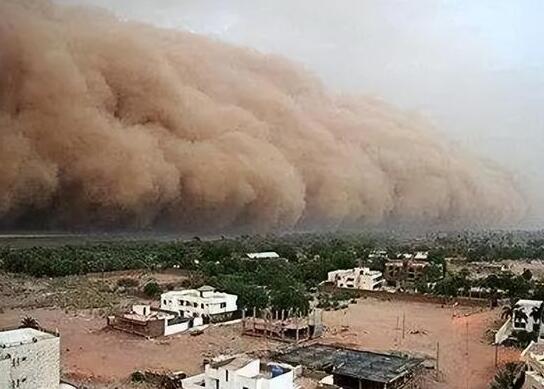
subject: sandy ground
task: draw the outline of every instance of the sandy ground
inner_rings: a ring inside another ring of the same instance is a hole
[[[401,351],[436,357],[439,343],[439,383],[433,383],[430,388],[476,389],[487,388],[495,372],[495,349],[485,338],[485,332],[497,320],[500,310],[445,307],[435,304],[398,301],[386,301],[368,298],[362,299],[345,310],[324,312],[324,322],[328,328],[323,342],[340,344],[378,351]],[[97,314],[101,310],[71,310],[36,308],[25,310],[14,308],[0,312],[0,328],[16,326],[25,315],[32,315],[46,328],[59,330],[61,334],[61,354],[63,375],[78,382],[92,382],[91,388],[126,387],[127,377],[136,370],[158,370],[183,371],[190,375],[201,372],[203,359],[221,354],[230,354],[275,348],[278,344],[257,338],[240,336],[240,325],[210,328],[198,337],[186,334],[155,340],[149,340],[123,333],[104,329],[105,319]],[[499,348],[499,363],[519,359],[519,350]],[[404,338],[402,334],[403,315],[404,319]]]
[[[46,328],[59,330],[61,334],[61,354],[63,375],[79,382],[93,382],[92,387],[102,387],[104,383],[121,383],[135,370],[183,371],[190,375],[201,372],[203,358],[223,354],[233,354],[245,351],[264,350],[275,344],[255,338],[239,336],[241,331],[239,325],[210,328],[203,335],[193,336],[186,334],[155,340],[149,340],[120,332],[103,329],[105,320],[90,313],[67,314],[60,310],[37,309],[32,311],[6,310],[0,317],[0,327],[16,326],[25,315],[29,314],[38,319],[39,323]]]
[[[439,364],[440,374],[438,383],[432,385],[436,388],[471,389],[487,388],[495,372],[495,348],[485,338],[485,332],[496,320],[500,313],[498,309],[492,311],[485,309],[443,307],[435,304],[397,301],[385,301],[374,299],[362,299],[345,310],[334,312],[325,312],[324,321],[329,327],[326,338],[326,342],[337,342],[378,351],[392,351],[415,352],[435,358],[439,346]],[[519,351],[512,349],[498,348],[499,365],[511,360],[519,359]],[[404,316],[404,338],[402,329]]]

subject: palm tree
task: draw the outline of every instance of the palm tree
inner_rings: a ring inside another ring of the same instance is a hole
[[[40,326],[37,320],[34,318],[30,316],[25,316],[21,321],[19,328],[27,328],[40,329]]]
[[[501,319],[506,320],[504,319],[512,318],[514,315],[514,311],[515,313],[517,309],[518,311],[519,306],[515,303],[513,303],[511,302],[510,304],[503,307],[501,315]]]

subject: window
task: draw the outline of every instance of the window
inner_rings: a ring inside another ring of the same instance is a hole
[[[193,305],[194,308],[197,308],[198,306],[197,302],[196,304],[195,302]]]
[[[214,379],[212,382],[214,382],[215,389],[219,389],[219,380]]]
[[[202,302],[201,307],[201,309],[204,309],[204,304]]]
[[[227,369],[225,372],[225,379],[227,383],[229,380],[229,372]]]
[[[226,303],[220,303],[220,308],[226,308]]]

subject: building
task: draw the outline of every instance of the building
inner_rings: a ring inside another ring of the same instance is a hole
[[[353,269],[332,271],[328,273],[328,281],[334,283],[337,288],[349,288],[367,290],[376,290],[381,288],[385,281],[380,271],[373,271],[368,268],[362,268],[358,267]]]
[[[521,354],[521,359],[526,365],[525,379],[523,389],[544,389],[544,344],[532,342]]]
[[[532,332],[539,329],[541,320],[543,302],[536,300],[519,300],[514,307],[512,315],[512,325],[514,331],[519,331]]]
[[[0,388],[43,389],[60,388],[60,340],[58,335],[30,328],[24,328],[0,332]]]
[[[427,251],[419,251],[414,254],[413,259],[417,261],[427,261],[429,256],[429,252]]]
[[[301,365],[305,370],[317,375],[329,376],[324,382],[328,382],[329,387],[348,389],[404,389],[421,387],[422,372],[424,371],[423,359],[391,354],[386,354],[325,345],[316,344],[305,347],[299,347],[283,353],[276,354],[274,358],[293,366]]]
[[[314,309],[307,317],[298,317],[300,316],[289,317],[285,311],[272,313],[273,312],[262,312],[262,317],[257,317],[255,309],[253,315],[248,317],[243,311],[242,324],[242,335],[262,337],[287,342],[293,342],[298,343],[321,337],[323,333],[322,314],[322,310],[318,309]]]
[[[211,286],[204,286],[198,289],[167,292],[161,295],[161,310],[178,313],[181,317],[188,318],[192,318],[194,327],[203,323],[224,321],[232,318],[237,311],[237,296],[230,294],[218,292]]]
[[[166,336],[171,335],[189,330],[197,325],[201,325],[203,321],[184,317],[177,313],[152,308],[148,305],[133,305],[131,312],[107,317],[107,325],[111,328],[141,336],[152,337]]]
[[[235,357],[226,359],[215,361],[205,366],[205,373],[182,380],[182,387],[186,389],[294,389],[294,371],[290,366],[274,363],[264,364],[258,359],[251,359],[244,357]]]
[[[279,253],[273,252],[260,252],[256,253],[247,253],[246,256],[250,259],[279,259],[280,257]]]
[[[411,259],[398,259],[396,260],[390,260],[385,263],[384,277],[387,284],[395,286],[402,286],[406,284],[413,284],[422,279],[429,264],[428,262]]]

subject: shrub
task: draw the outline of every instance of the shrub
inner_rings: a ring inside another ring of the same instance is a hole
[[[151,298],[154,298],[158,296],[162,293],[162,290],[158,283],[151,281],[153,282],[148,282],[144,287],[143,291],[145,295]]]

